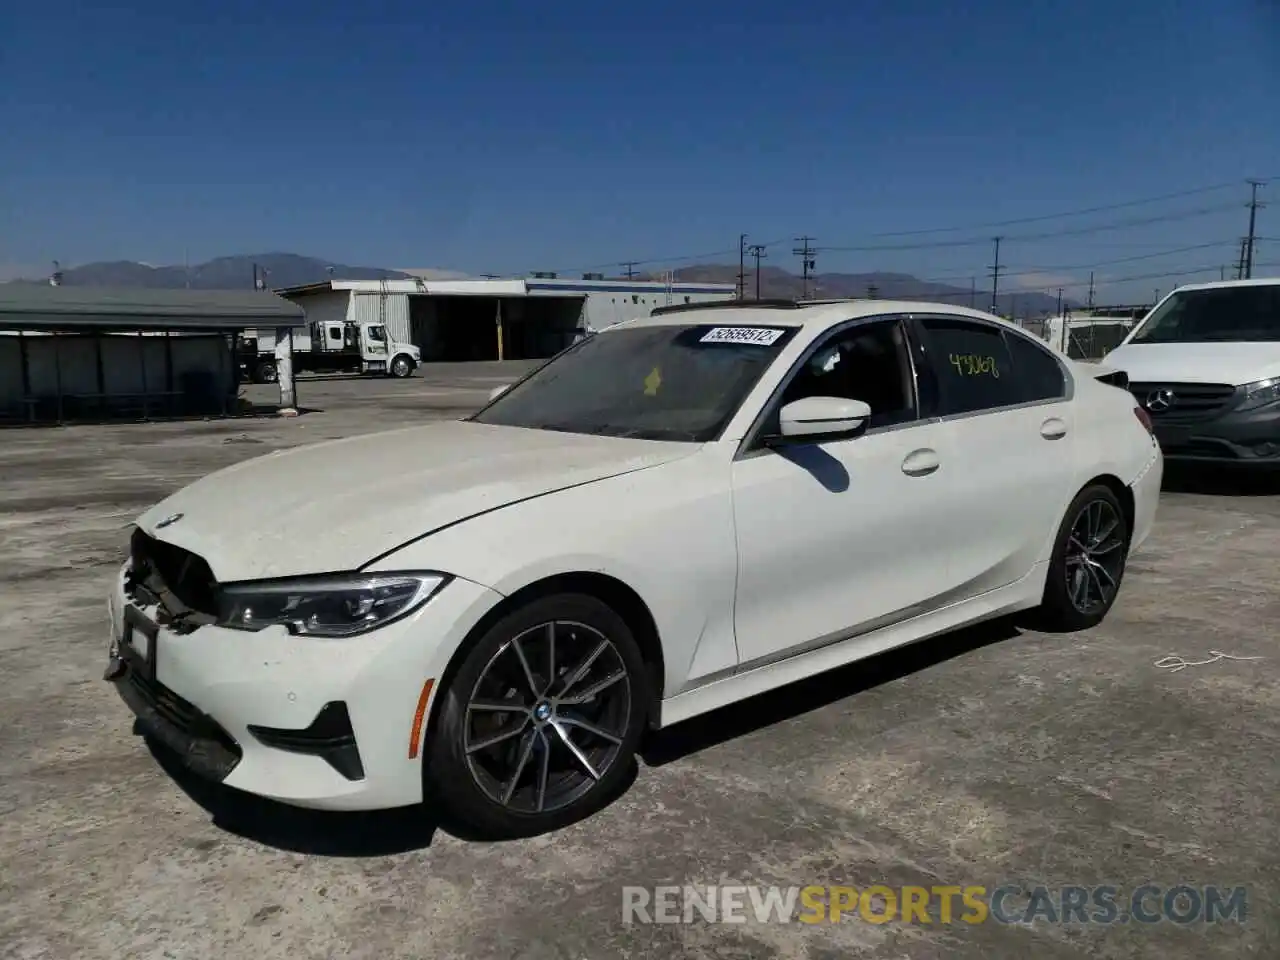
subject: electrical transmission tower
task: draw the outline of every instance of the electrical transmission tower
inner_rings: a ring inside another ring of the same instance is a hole
[[[767,257],[766,249],[764,245],[760,244],[754,244],[749,247],[748,251],[755,261],[755,299],[758,301],[761,297],[761,272],[760,263],[761,259]]]
[[[634,261],[631,261],[620,264],[625,270],[625,275],[628,280],[633,280],[635,275],[634,267],[638,264]]]
[[[1251,195],[1249,206],[1250,210],[1248,232],[1245,242],[1245,254],[1243,258],[1242,271],[1245,279],[1251,279],[1253,275],[1254,259],[1256,240],[1256,222],[1257,210],[1264,205],[1258,201],[1258,191],[1264,182],[1250,179]]]
[[[1000,261],[1000,248],[1002,237],[998,236],[993,238],[994,246],[994,262],[990,268],[991,272],[990,275],[992,282],[992,289],[991,312],[998,313],[998,303],[999,279],[1002,269]]]
[[[810,286],[811,272],[816,264],[816,248],[811,247],[812,237],[804,236],[795,239],[801,246],[793,249],[793,254],[802,258],[802,299],[808,300],[810,295]]]

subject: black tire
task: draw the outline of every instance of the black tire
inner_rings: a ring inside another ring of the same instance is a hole
[[[1101,623],[1113,606],[1123,580],[1130,544],[1131,530],[1125,510],[1116,494],[1106,485],[1094,484],[1082,490],[1069,506],[1054,543],[1042,603],[1036,612],[1036,627],[1053,632],[1072,632],[1089,629]]]
[[[278,381],[278,370],[274,361],[268,360],[263,360],[258,363],[254,370],[254,380],[258,383],[274,383]]]
[[[593,596],[562,594],[535,599],[508,612],[463,650],[461,663],[445,683],[426,747],[423,773],[425,797],[448,815],[470,828],[476,839],[503,839],[531,836],[560,828],[590,815],[610,799],[634,766],[634,757],[645,727],[648,702],[648,673],[630,628],[614,610]],[[564,741],[564,731],[599,776],[592,779]],[[598,653],[587,671],[565,689],[570,677],[593,650]],[[556,630],[555,677],[550,680],[549,629]],[[560,697],[579,697],[600,688],[587,704],[560,703]],[[518,702],[523,707],[509,711],[494,710],[493,703]],[[611,684],[600,684],[621,671],[625,675]],[[595,731],[616,735],[615,744]]]
[[[413,374],[415,367],[414,363],[411,358],[404,354],[398,354],[391,362],[388,369],[391,376],[397,378],[408,378]]]

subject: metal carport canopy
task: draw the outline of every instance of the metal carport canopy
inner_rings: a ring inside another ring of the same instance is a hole
[[[303,308],[268,291],[210,290],[46,286],[34,284],[0,283],[0,330],[73,330],[77,328],[119,328],[131,330],[236,330],[255,327],[300,327],[306,325]]]

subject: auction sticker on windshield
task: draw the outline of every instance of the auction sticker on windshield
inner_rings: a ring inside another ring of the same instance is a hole
[[[707,343],[730,343],[769,346],[776,342],[786,330],[775,328],[753,327],[715,327],[700,338],[700,342]]]

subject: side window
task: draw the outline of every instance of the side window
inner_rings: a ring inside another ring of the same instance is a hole
[[[342,332],[340,329],[331,327],[328,332],[330,340],[341,341],[342,339]]]
[[[820,343],[794,374],[771,415],[771,426],[776,426],[777,410],[793,401],[813,396],[828,396],[862,400],[870,406],[872,415],[867,427],[872,428],[911,421],[916,418],[916,406],[904,328],[899,320],[883,320],[854,326],[831,335]]]
[[[1005,337],[1014,370],[1017,374],[1021,388],[1021,401],[1026,402],[1063,398],[1066,394],[1066,383],[1062,367],[1050,352],[1034,343],[1027,337],[1007,331]]]
[[[996,327],[957,318],[928,317],[918,320],[927,337],[927,351],[941,386],[942,416],[982,411],[1023,402],[1019,380],[1015,375],[1001,330]]]

